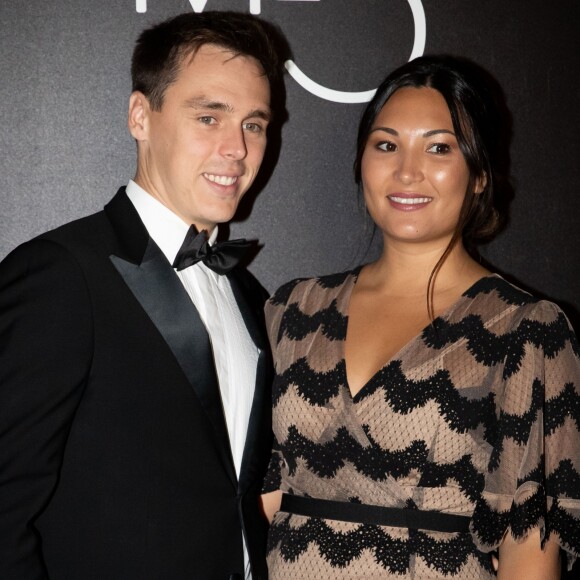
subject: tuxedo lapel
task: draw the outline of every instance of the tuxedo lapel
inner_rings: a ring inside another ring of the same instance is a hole
[[[235,268],[227,276],[229,281],[235,298],[246,327],[255,345],[261,350],[267,349],[267,339],[265,332],[264,323],[262,322],[261,313],[256,312],[255,301],[252,301],[248,295],[249,290],[240,280]]]
[[[110,260],[165,340],[183,371],[206,413],[215,432],[216,447],[233,482],[237,481],[214,363],[212,348],[207,331],[197,311],[185,289],[160,249],[148,235],[133,206],[124,193],[119,200],[119,193],[105,209],[122,245],[122,256],[110,255]],[[126,239],[128,231],[134,236],[130,240]]]
[[[269,350],[263,322],[261,316],[261,312],[256,312],[256,308],[248,295],[248,291],[240,281],[234,270],[228,276],[235,298],[249,333],[254,343],[260,350],[257,366],[254,394],[248,426],[239,480],[240,488],[244,489],[261,474],[255,471],[261,463],[259,449],[264,446],[264,434],[270,432],[267,428],[270,416],[269,379],[270,375],[269,371],[270,365]],[[266,453],[270,450],[266,449]]]
[[[258,473],[257,469],[262,462],[260,458],[261,452],[268,453],[270,449],[269,438],[270,430],[268,426],[271,422],[271,412],[270,391],[268,383],[269,371],[269,354],[265,351],[260,351],[257,367],[256,383],[242,460],[239,482],[241,490],[246,489],[252,481],[265,474]],[[265,436],[269,441],[264,441]]]

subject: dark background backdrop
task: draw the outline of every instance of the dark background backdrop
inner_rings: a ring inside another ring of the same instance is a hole
[[[481,251],[494,267],[518,284],[558,302],[580,330],[579,264],[580,168],[580,2],[574,0],[362,0],[250,0],[207,0],[204,9],[233,9],[256,12],[283,29],[300,70],[324,86],[343,91],[372,90],[390,70],[408,60],[416,37],[412,6],[425,12],[427,53],[451,53],[472,58],[490,71],[504,89],[506,103],[512,114],[511,171],[515,193],[508,230]],[[129,62],[135,38],[144,27],[181,12],[203,7],[203,0],[52,0],[0,1],[0,258],[25,239],[70,220],[98,210],[134,174],[135,147],[126,129],[126,108],[130,91]],[[247,198],[229,232],[233,236],[258,237],[264,247],[249,267],[270,291],[289,278],[341,271],[377,254],[377,244],[369,245],[363,212],[359,208],[352,173],[356,127],[364,104],[342,104],[315,97],[288,76],[286,81],[288,120],[282,129],[278,164],[259,191]],[[147,12],[137,13],[138,3],[147,4]]]
[[[207,0],[204,9],[260,10],[260,16],[278,25],[287,36],[296,64],[310,77],[326,87],[344,91],[372,90],[390,70],[409,59],[416,34],[411,4],[424,8],[426,27],[426,53],[446,52],[470,57],[488,69],[501,85],[513,118],[511,169],[515,193],[508,230],[481,252],[493,265],[516,282],[561,304],[578,328],[580,304],[578,293],[580,183],[580,4],[575,0],[485,0],[334,0]],[[173,15],[204,5],[202,0],[66,0],[11,2],[0,2],[0,145],[0,257],[29,237],[74,218],[97,211],[134,173],[135,147],[126,129],[127,98],[130,92],[129,63],[133,42],[142,28]],[[286,85],[289,118],[282,130],[282,145],[276,169],[257,196],[249,196],[230,234],[259,238],[264,247],[249,267],[270,291],[289,278],[343,270],[376,254],[376,245],[366,252],[368,236],[351,173],[357,122],[365,104],[342,104],[315,97],[288,75]],[[147,12],[137,13],[138,2],[147,4]]]

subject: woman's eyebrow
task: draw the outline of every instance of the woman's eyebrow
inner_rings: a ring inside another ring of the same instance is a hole
[[[449,134],[455,137],[455,134],[451,131],[447,129],[435,129],[424,132],[422,135],[423,138],[427,138],[437,134]],[[376,131],[380,131],[385,132],[394,136],[399,136],[399,132],[394,129],[389,127],[376,127],[371,130],[371,134]]]
[[[449,134],[455,137],[455,136],[454,132],[446,129],[436,129],[425,132],[422,137],[430,137],[437,134]]]

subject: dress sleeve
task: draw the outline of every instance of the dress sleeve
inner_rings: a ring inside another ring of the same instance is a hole
[[[274,360],[274,366],[278,362],[277,349],[281,337],[280,335],[283,316],[291,299],[294,290],[298,283],[304,280],[299,278],[288,282],[276,290],[266,303],[265,308],[266,327]]]
[[[277,372],[277,366],[279,361],[278,348],[282,319],[288,303],[295,287],[302,279],[296,279],[285,284],[276,291],[266,303],[265,310],[266,322],[266,326],[271,348],[273,359],[275,372]],[[272,453],[270,461],[263,485],[262,492],[266,493],[280,489],[281,481],[281,474],[282,458],[278,442],[274,433]]]
[[[274,438],[272,452],[269,465],[263,482],[262,493],[267,493],[281,489],[281,472],[282,458],[278,448],[278,443],[275,437]]]
[[[495,392],[497,423],[490,436],[493,447],[481,499],[477,502],[471,524],[471,531],[478,548],[486,552],[497,549],[509,527],[515,539],[524,539],[533,528],[540,528],[542,543],[550,539],[556,541],[567,554],[570,569],[580,550],[580,346],[565,316],[554,304],[543,301],[532,305],[509,335],[502,384]]]

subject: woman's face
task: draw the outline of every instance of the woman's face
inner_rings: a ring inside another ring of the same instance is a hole
[[[446,246],[454,232],[466,192],[470,175],[456,138],[449,110],[443,96],[433,88],[406,87],[397,90],[385,104],[376,118],[368,138],[361,164],[363,190],[367,208],[376,225],[381,229],[386,242],[398,241]]]

